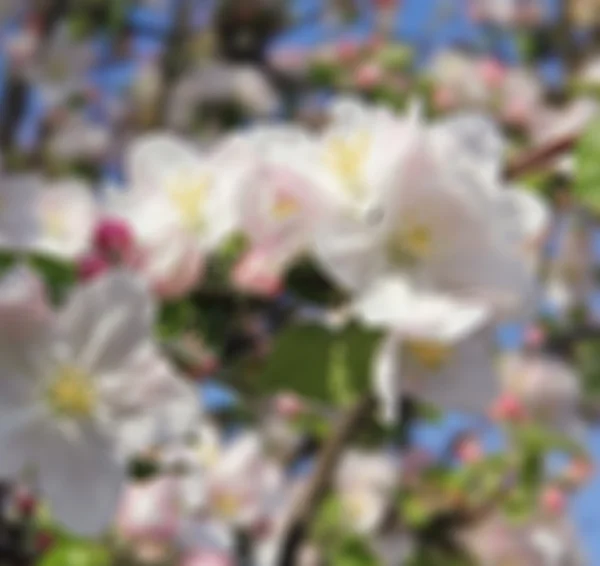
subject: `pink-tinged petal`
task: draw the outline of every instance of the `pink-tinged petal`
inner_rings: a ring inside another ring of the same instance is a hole
[[[165,233],[159,241],[143,250],[143,257],[140,272],[149,283],[154,292],[161,298],[175,298],[183,296],[193,289],[202,277],[205,264],[204,253],[193,238],[181,231],[174,230]]]
[[[39,226],[38,240],[34,246],[37,251],[68,259],[76,258],[84,253],[89,247],[97,216],[97,209],[91,189],[85,184],[73,181],[59,183],[44,188],[39,193],[36,204]]]
[[[442,112],[447,111],[457,106],[457,97],[455,93],[449,88],[445,87],[438,87],[434,92],[433,97],[433,101],[434,105],[437,110]]]
[[[173,540],[179,531],[180,523],[177,485],[169,478],[161,478],[157,480],[130,484],[124,492],[117,514],[117,531],[125,539],[131,541],[142,539],[148,539],[165,542]]]
[[[383,70],[377,64],[368,63],[360,66],[354,74],[354,82],[359,89],[366,90],[372,89],[380,85],[383,80],[384,76]]]
[[[506,68],[498,61],[491,59],[485,59],[480,62],[478,70],[481,77],[489,88],[499,88],[502,84],[506,76],[507,72]]]
[[[274,402],[275,410],[278,415],[284,418],[288,418],[292,419],[299,416],[306,411],[306,404],[302,398],[293,392],[281,392],[275,397]]]
[[[274,296],[282,291],[283,283],[281,269],[275,266],[275,259],[271,254],[269,248],[256,248],[245,255],[235,267],[232,276],[234,285],[241,290],[262,295],[270,296]]]
[[[92,253],[81,258],[77,263],[77,275],[79,280],[83,282],[88,282],[106,273],[110,269],[110,265],[103,257],[96,253]]]
[[[24,265],[20,265],[13,269],[0,280],[0,318],[2,326],[9,328],[14,337],[25,336],[31,331],[46,325],[52,320],[52,308],[48,300],[44,283],[34,272]]]
[[[234,566],[235,563],[231,556],[223,552],[204,550],[197,550],[186,555],[179,566]]]

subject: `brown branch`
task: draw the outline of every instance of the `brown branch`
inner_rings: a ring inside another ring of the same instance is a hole
[[[333,433],[326,443],[319,457],[316,469],[302,499],[293,511],[288,523],[286,532],[283,537],[278,566],[295,566],[297,554],[306,535],[311,522],[320,504],[328,491],[334,469],[345,446],[358,430],[363,422],[373,412],[375,405],[375,398],[368,392],[362,397],[343,415]]]
[[[508,164],[505,172],[505,176],[508,180],[512,180],[537,170],[543,169],[549,162],[572,149],[575,145],[579,136],[577,135],[570,135],[552,140],[548,143],[530,149],[523,152],[511,160]]]
[[[362,422],[373,412],[375,405],[375,398],[369,393],[364,396],[344,414],[335,430],[324,446],[317,463],[317,467],[302,499],[292,513],[283,537],[278,566],[295,566],[297,554],[307,534],[311,522],[331,483],[331,478],[338,460],[345,446],[358,430]],[[554,140],[547,144],[525,151],[510,162],[506,170],[506,178],[511,180],[544,167],[548,162],[573,148],[578,136],[572,135]],[[488,512],[490,506],[486,505],[473,514],[476,518]],[[500,497],[506,492],[503,488],[496,496]]]

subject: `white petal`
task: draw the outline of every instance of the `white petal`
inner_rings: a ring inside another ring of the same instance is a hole
[[[415,290],[401,277],[380,278],[363,294],[356,301],[353,309],[366,325],[391,329],[406,337],[447,341],[456,341],[468,335],[484,324],[488,317],[488,311],[486,307],[475,302],[455,300],[449,296],[432,292]]]
[[[114,516],[124,480],[124,471],[115,459],[112,444],[93,426],[81,430],[82,434],[76,438],[68,438],[55,431],[46,435],[45,442],[39,453],[39,469],[41,490],[50,505],[53,517],[73,533],[84,536],[96,536],[102,534],[109,526]]]
[[[151,334],[154,311],[154,306],[146,287],[130,273],[114,272],[91,283],[76,289],[65,309],[60,316],[61,331],[77,360],[94,374],[108,373],[118,369],[135,350],[146,342]]]
[[[31,175],[18,175],[20,176],[2,177],[0,184],[0,248],[10,251],[28,251],[33,248],[37,238],[39,227],[35,212],[35,202],[42,189],[42,182],[38,177]]]
[[[374,276],[382,271],[385,265],[385,259],[373,231],[357,220],[346,217],[337,217],[329,219],[318,228],[315,235],[315,254],[325,272],[339,284],[351,291],[358,291],[362,289],[372,280]]]
[[[396,422],[399,418],[401,379],[400,349],[401,341],[396,334],[392,334],[386,337],[375,355],[372,373],[374,384],[373,383],[374,392],[379,401],[381,408],[381,415],[384,423],[389,424]]]
[[[135,190],[146,192],[162,192],[173,176],[183,176],[197,174],[202,165],[200,156],[191,145],[175,136],[166,133],[148,135],[140,138],[130,147],[126,158],[128,177]]]
[[[427,368],[416,361],[406,351],[403,356],[403,384],[406,391],[425,401],[446,409],[479,412],[487,410],[491,402],[500,394],[499,380],[493,364],[493,359],[495,343],[493,333],[487,329],[460,342],[451,350],[449,359],[437,370]]]
[[[75,258],[87,250],[90,244],[90,240],[97,216],[97,207],[90,187],[77,181],[64,181],[44,188],[39,194],[36,204],[39,226],[38,239],[34,246],[37,251],[68,259]]]
[[[42,413],[39,408],[31,405],[27,406],[17,403],[13,404],[12,408],[5,406],[3,397],[2,411],[0,417],[0,466],[0,478],[16,479],[25,468],[35,463],[43,441],[40,431],[43,430]],[[4,388],[0,386],[0,394],[4,397]]]

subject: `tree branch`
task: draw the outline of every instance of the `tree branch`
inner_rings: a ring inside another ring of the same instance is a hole
[[[352,438],[363,422],[373,411],[375,407],[375,399],[370,392],[362,396],[341,418],[338,425],[324,447],[319,457],[314,475],[297,507],[293,511],[288,523],[286,532],[282,539],[282,544],[278,566],[295,566],[297,554],[306,535],[312,519],[328,490],[333,472],[345,445]]]
[[[550,141],[549,143],[534,147],[523,152],[514,158],[509,162],[505,171],[505,176],[507,180],[512,180],[537,170],[543,169],[549,162],[572,149],[575,145],[578,139],[579,135],[568,135]]]

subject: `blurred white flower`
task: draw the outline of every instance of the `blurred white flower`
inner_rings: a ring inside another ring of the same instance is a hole
[[[263,127],[235,137],[227,141],[222,150],[238,155],[245,155],[244,159],[249,164],[244,175],[239,176],[236,197],[236,206],[240,232],[249,240],[250,248],[236,267],[233,274],[234,281],[240,288],[268,294],[279,291],[283,274],[290,264],[301,256],[310,253],[313,234],[317,223],[331,207],[331,196],[315,183],[310,173],[317,145],[302,129],[291,127]]]
[[[123,456],[140,454],[165,444],[177,444],[193,431],[200,414],[200,407],[197,395],[192,386],[179,376],[171,364],[158,350],[154,344],[150,343],[133,354],[125,367],[131,376],[129,381],[116,380],[106,384],[105,394],[110,401],[109,419]]]
[[[505,354],[501,360],[500,367],[501,382],[505,391],[518,399],[530,416],[546,426],[551,426],[579,438],[583,431],[583,425],[579,418],[579,405],[581,398],[581,387],[574,369],[565,362],[549,355],[534,353]]]
[[[178,535],[181,523],[178,494],[176,482],[168,477],[162,476],[156,479],[128,483],[123,492],[117,514],[116,527],[119,537],[130,544],[145,541],[153,541],[172,542]]]
[[[161,297],[176,297],[187,293],[197,282],[203,271],[206,255],[217,248],[235,227],[235,219],[230,178],[238,173],[236,163],[228,163],[229,169],[218,168],[208,156],[202,155],[190,144],[166,133],[138,138],[130,147],[127,157],[127,167],[130,190],[127,194],[108,194],[107,213],[123,218],[132,228],[141,257],[137,268]]]
[[[107,382],[129,381],[131,376],[126,367],[131,354],[149,340],[153,314],[153,304],[144,289],[137,280],[125,274],[115,273],[74,291],[65,308],[49,319],[32,326],[27,333],[15,335],[10,319],[0,318],[0,365],[1,369],[0,394],[3,417],[0,421],[0,443],[4,456],[0,463],[0,476],[16,477],[27,468],[33,468],[37,473],[42,496],[49,502],[54,517],[75,533],[96,536],[107,527],[113,515],[124,476],[123,470],[115,456],[113,439],[106,421],[107,405],[104,388]]]
[[[356,184],[357,176],[342,179],[346,190],[369,186],[369,193],[360,212],[344,203],[319,226],[316,235],[317,256],[326,272],[354,295],[354,313],[369,326],[388,329],[391,333],[375,363],[375,387],[380,397],[391,396],[384,412],[387,419],[393,418],[396,395],[400,387],[398,368],[393,350],[404,341],[434,342],[435,348],[453,347],[490,320],[521,313],[535,292],[534,260],[540,248],[530,249],[545,227],[547,217],[544,206],[532,195],[502,188],[498,164],[503,144],[487,123],[467,116],[427,127],[416,124],[403,131],[395,129],[398,139],[392,152],[385,146],[379,146],[376,173],[368,184]],[[390,133],[392,118],[386,116],[379,119],[379,128]],[[441,391],[448,389],[445,380],[436,380]],[[492,387],[481,385],[476,392],[491,391]],[[365,145],[356,155],[369,155]],[[346,164],[361,163],[357,157]]]
[[[5,176],[0,183],[0,248],[14,253],[34,253],[72,260],[84,253],[88,247],[96,219],[97,209],[91,189],[84,183],[74,180],[57,181],[47,184],[40,178],[32,175]]]
[[[263,450],[260,437],[254,433],[248,432],[241,435],[223,448],[220,456],[213,466],[208,468],[206,477],[208,497],[207,505],[212,515],[229,525],[250,526],[263,519],[267,518],[272,511],[278,507],[283,480],[282,471],[269,460]]]
[[[372,536],[381,525],[390,507],[394,491],[400,480],[400,466],[397,460],[383,452],[367,452],[349,451],[343,456],[336,473],[335,486],[340,499],[344,520],[348,521],[348,525],[358,533]]]

